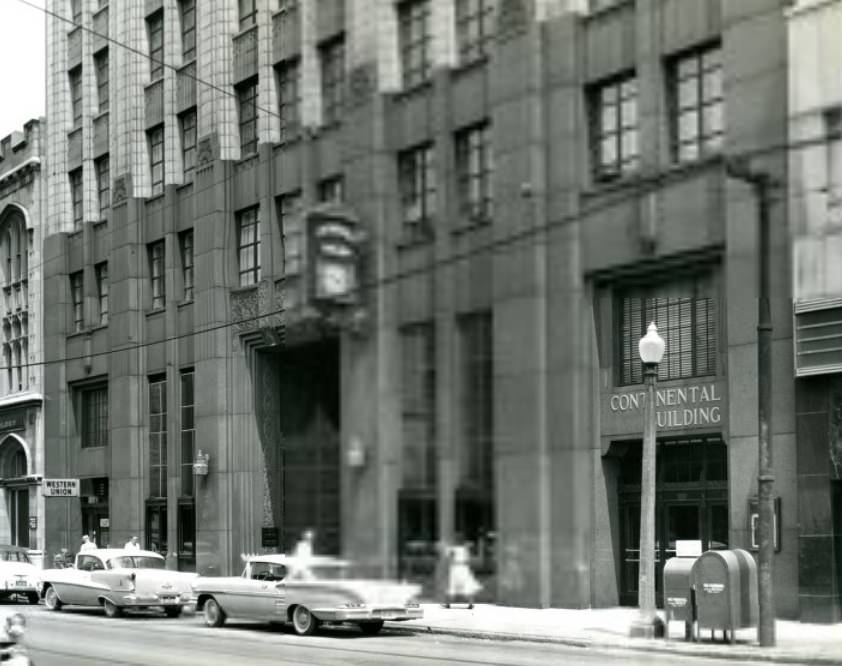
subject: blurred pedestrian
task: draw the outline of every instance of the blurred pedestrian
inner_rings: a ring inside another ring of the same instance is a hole
[[[468,545],[464,543],[447,548],[447,561],[448,565],[447,584],[447,590],[445,600],[445,607],[449,608],[452,603],[466,603],[469,609],[473,608],[473,599],[482,587],[476,579],[470,566],[470,550]]]
[[[95,542],[93,542],[87,534],[82,536],[82,544],[79,552],[89,552],[95,550],[97,550],[97,546]]]
[[[314,532],[309,529],[304,531],[301,538],[296,544],[293,555],[295,560],[294,569],[292,573],[293,577],[301,579],[307,579],[312,577],[312,573],[310,570],[311,561],[313,556],[313,548]]]
[[[141,550],[138,537],[133,535],[130,540],[124,545],[124,550]]]

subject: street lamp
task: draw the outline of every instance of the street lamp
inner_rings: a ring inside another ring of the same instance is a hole
[[[646,334],[639,342],[639,352],[643,365],[644,380],[647,388],[647,394],[645,402],[645,412],[641,480],[641,500],[638,597],[639,615],[631,626],[630,633],[631,637],[654,638],[664,636],[664,624],[656,613],[655,596],[655,503],[656,449],[655,384],[657,380],[658,366],[664,354],[665,342],[658,333],[656,324],[651,322]]]

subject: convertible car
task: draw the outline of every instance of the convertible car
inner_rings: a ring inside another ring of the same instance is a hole
[[[0,544],[0,594],[0,598],[7,599],[17,595],[26,597],[30,604],[37,604],[39,600],[40,570],[33,565],[29,559],[25,548]]]
[[[357,624],[366,635],[374,635],[382,629],[385,620],[400,621],[420,618],[424,613],[415,599],[421,586],[352,577],[350,562],[329,557],[315,556],[303,559],[282,555],[257,555],[245,557],[245,569],[240,577],[201,577],[192,583],[198,611],[203,611],[206,625],[219,627],[230,617],[281,623],[291,622],[298,635],[312,635],[322,623],[336,624],[340,623]]]
[[[154,552],[140,550],[100,549],[77,554],[74,566],[70,568],[50,569],[42,572],[41,594],[48,609],[58,611],[65,605],[102,606],[107,616],[118,617],[124,609],[162,608],[169,617],[178,617],[186,604],[192,603],[191,584],[198,574],[166,570],[164,557]]]

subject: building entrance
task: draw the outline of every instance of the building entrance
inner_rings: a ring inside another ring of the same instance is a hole
[[[284,551],[291,552],[304,530],[314,530],[314,551],[320,554],[339,554],[341,546],[340,521],[340,354],[338,338],[291,347],[278,355],[279,389],[280,398],[279,423],[283,473],[282,485],[283,489],[282,530]]]
[[[701,540],[703,550],[728,548],[728,508],[727,447],[718,435],[689,439],[664,439],[658,441],[656,463],[656,595],[659,606],[662,602],[662,572],[665,561],[676,555],[676,540]],[[620,603],[624,605],[637,606],[639,553],[641,446],[631,444],[621,460],[618,483],[621,547]]]

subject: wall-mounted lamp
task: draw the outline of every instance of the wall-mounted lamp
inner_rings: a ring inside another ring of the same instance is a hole
[[[364,466],[366,461],[366,453],[364,445],[362,441],[359,437],[353,436],[350,440],[346,453],[348,466],[354,468],[360,468]]]
[[[207,476],[209,465],[209,454],[205,453],[204,454],[201,449],[197,453],[193,465],[193,474],[197,476]]]

